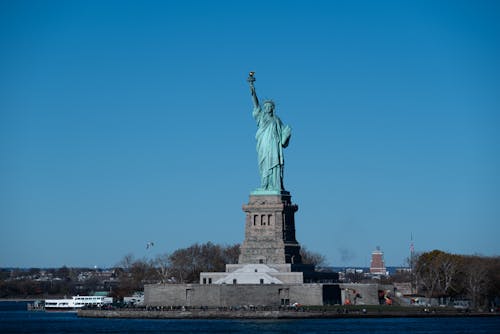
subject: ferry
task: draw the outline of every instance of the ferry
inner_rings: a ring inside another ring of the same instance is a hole
[[[70,299],[49,299],[45,300],[44,307],[47,312],[52,310],[57,311],[75,311],[84,307],[100,307],[112,304],[113,300],[111,297],[97,296],[74,296]]]

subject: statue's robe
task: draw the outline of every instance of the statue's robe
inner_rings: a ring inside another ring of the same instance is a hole
[[[278,117],[272,114],[262,111],[261,107],[254,108],[253,115],[257,123],[258,129],[256,133],[256,139],[257,143],[256,148],[258,156],[258,162],[261,179],[261,188],[264,190],[283,190],[283,175],[284,159],[283,150],[288,144],[291,135],[291,131],[290,127],[284,125]]]

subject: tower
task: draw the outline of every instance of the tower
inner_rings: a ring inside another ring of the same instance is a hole
[[[381,251],[379,246],[377,246],[375,250],[372,253],[372,255],[370,267],[370,273],[374,275],[386,275],[386,268],[384,262],[383,256],[383,252]]]

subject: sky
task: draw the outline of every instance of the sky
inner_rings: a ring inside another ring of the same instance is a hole
[[[211,242],[227,245],[243,242],[245,217],[242,206],[259,183],[255,146],[256,124],[252,117],[252,101],[246,79],[250,70],[255,72],[258,98],[275,100],[277,115],[293,129],[290,144],[285,150],[285,185],[299,209],[295,216],[297,240],[309,250],[323,254],[331,266],[369,266],[371,253],[379,245],[389,266],[405,266],[412,241],[418,253],[436,249],[459,254],[500,255],[500,1],[43,1],[0,1],[0,267],[111,267],[129,253],[138,259],[149,259],[197,243]]]

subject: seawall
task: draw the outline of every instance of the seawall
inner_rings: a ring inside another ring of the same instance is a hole
[[[417,310],[393,311],[389,310],[383,311],[363,311],[362,309],[340,310],[334,311],[330,310],[326,311],[321,311],[279,310],[268,311],[256,310],[195,310],[183,311],[129,310],[78,310],[78,317],[95,318],[128,318],[151,319],[311,319],[334,318],[383,318],[406,317],[474,317],[499,316],[498,313],[475,312],[471,313],[452,311]]]

